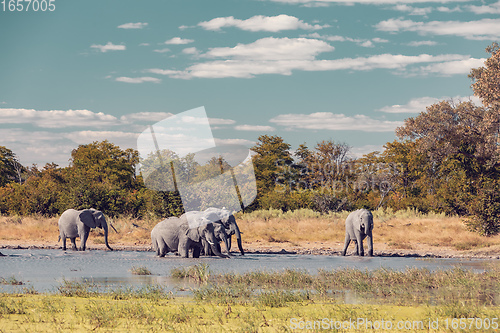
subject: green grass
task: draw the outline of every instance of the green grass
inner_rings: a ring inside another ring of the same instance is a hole
[[[188,279],[197,283],[206,283],[211,275],[210,269],[208,264],[203,263],[195,265],[192,266],[175,268],[171,270],[171,276],[174,278],[184,279]]]
[[[152,273],[147,267],[139,266],[140,267],[133,266],[131,269],[131,273],[134,275],[152,275]]]
[[[396,332],[428,331],[429,322],[439,321],[439,328],[430,332],[460,332],[451,328],[452,318],[498,318],[499,307],[474,307],[454,303],[438,306],[423,305],[419,306],[373,305],[362,304],[354,305],[323,301],[314,302],[296,293],[279,291],[262,294],[251,303],[241,304],[218,304],[203,302],[197,302],[192,298],[180,298],[157,300],[147,298],[116,300],[106,294],[88,298],[72,297],[50,294],[31,295],[13,294],[0,294],[0,327],[3,332],[105,332],[115,331],[122,332],[292,332],[319,332],[319,328],[292,330],[300,325],[305,328],[309,325],[331,325],[335,323],[365,321],[354,329],[336,330],[346,332],[373,332],[373,329],[366,329],[366,322],[389,321],[395,326],[399,322],[411,325],[423,325],[425,330],[390,330]],[[328,331],[337,331],[329,326]],[[444,327],[447,319],[449,328]]]
[[[140,288],[122,287],[112,290],[105,290],[89,281],[73,281],[63,280],[55,292],[42,294],[26,293],[12,294],[0,293],[0,331],[11,332],[105,332],[116,331],[139,332],[226,332],[315,332],[319,331],[370,332],[375,330],[366,327],[368,322],[392,322],[394,332],[463,332],[452,327],[461,318],[497,318],[500,311],[500,283],[499,264],[492,265],[482,274],[460,267],[432,272],[425,269],[409,268],[402,272],[385,269],[371,271],[352,269],[320,270],[316,275],[303,270],[261,271],[239,274],[212,274],[207,264],[174,269],[170,274],[180,279],[190,279],[199,282],[198,287],[194,288],[192,297],[175,297],[162,286],[152,285]],[[355,322],[355,329],[336,330],[332,325],[344,322]],[[405,324],[412,329],[396,329],[398,323]],[[438,329],[429,329],[430,322],[438,324]],[[350,295],[353,304],[346,304],[346,295]]]
[[[330,270],[321,270],[316,274],[310,274],[305,270],[255,271],[239,274],[235,273],[203,275],[203,286],[194,291],[195,299],[220,304],[228,303],[235,304],[242,304],[250,302],[255,298],[270,296],[277,298],[282,295],[266,295],[270,292],[278,290],[307,294],[307,299],[320,300],[335,300],[344,299],[346,294],[355,298],[381,304],[419,305],[424,304],[447,304],[459,301],[469,304],[492,306],[500,305],[500,265],[495,264],[483,273],[477,273],[459,266],[446,270],[440,270],[433,272],[427,269],[408,268],[404,271],[398,271],[382,268],[371,271],[346,268]],[[196,265],[186,268],[173,270],[172,275],[178,278],[192,279],[193,273],[196,277],[199,270],[210,271],[206,265],[200,266]]]

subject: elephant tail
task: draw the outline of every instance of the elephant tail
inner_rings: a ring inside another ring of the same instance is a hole
[[[59,234],[58,241],[56,242],[60,242],[61,240],[61,236]]]

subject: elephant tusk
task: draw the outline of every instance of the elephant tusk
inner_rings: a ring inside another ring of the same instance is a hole
[[[208,240],[206,241],[212,246],[216,245]]]

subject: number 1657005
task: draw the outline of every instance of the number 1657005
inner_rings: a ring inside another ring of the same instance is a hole
[[[0,7],[3,12],[27,12],[29,11],[34,12],[38,12],[55,11],[56,6],[55,5],[55,0],[4,0],[0,1],[1,7]]]

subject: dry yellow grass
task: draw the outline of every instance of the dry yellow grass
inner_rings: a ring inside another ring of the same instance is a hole
[[[447,217],[443,215],[425,215],[414,212],[394,212],[375,211],[374,216],[374,236],[375,250],[427,250],[431,251],[439,249],[462,250],[479,250],[485,252],[500,253],[500,235],[492,237],[483,237],[467,230],[463,223],[463,219],[458,217]],[[344,238],[344,222],[349,212],[336,213],[325,216],[310,211],[305,210],[288,213],[263,211],[237,215],[237,220],[243,235],[244,246],[253,248],[263,246],[286,248],[321,248],[338,251],[342,249]],[[30,245],[61,246],[58,242],[58,218],[28,217],[12,217],[0,216],[0,244],[16,245],[14,244]],[[110,228],[109,241],[111,245],[136,246],[150,246],[150,230],[160,221],[148,221],[123,217],[107,220],[116,228],[118,233]],[[102,230],[93,228],[87,244],[101,246],[104,242]]]
[[[375,211],[374,216],[374,240],[376,249],[390,249],[419,250],[439,248],[443,249],[464,250],[487,248],[500,252],[500,235],[492,237],[483,237],[474,232],[468,231],[463,222],[463,218],[432,214],[427,215],[409,211],[392,213],[393,212]],[[244,234],[244,242],[254,242],[266,244],[287,243],[298,246],[307,246],[308,242],[314,242],[327,247],[336,247],[335,250],[341,250],[344,241],[345,233],[344,222],[349,212],[338,213],[322,216],[318,214],[307,217],[302,216],[312,214],[304,212],[296,217],[292,214],[275,214],[271,217],[263,217],[253,213],[239,216],[238,223]]]

